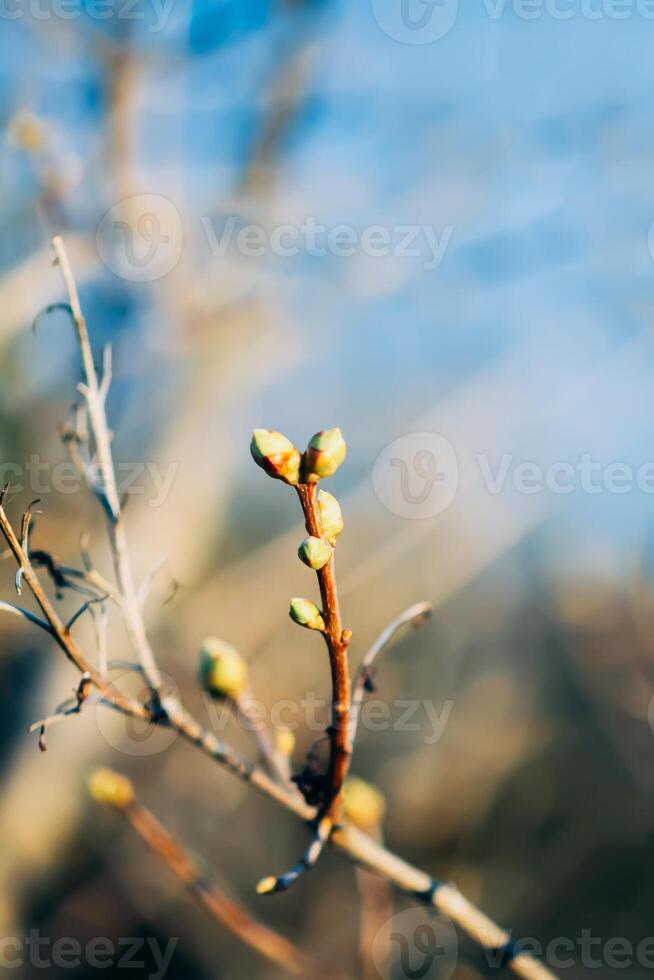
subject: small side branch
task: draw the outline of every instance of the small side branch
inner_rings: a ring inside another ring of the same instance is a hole
[[[188,889],[201,906],[218,922],[258,953],[293,976],[320,976],[321,970],[310,959],[289,941],[273,930],[254,919],[242,906],[226,896],[214,881],[200,871],[181,843],[174,838],[148,809],[133,798],[128,804],[115,807],[149,848]]]
[[[242,725],[254,735],[260,754],[269,772],[283,784],[297,792],[297,790],[290,781],[288,761],[281,757],[276,748],[264,721],[260,718],[250,691],[245,690],[234,698],[234,704]]]
[[[369,649],[359,667],[353,685],[353,692],[350,719],[350,741],[353,746],[355,742],[363,699],[367,690],[371,689],[371,670],[375,660],[389,645],[404,626],[411,625],[418,628],[431,616],[432,608],[428,602],[419,602],[408,608],[389,624],[377,638]]]
[[[87,660],[64,625],[47,596],[23,548],[4,509],[4,501],[7,491],[6,486],[0,494],[0,530],[18,566],[22,571],[22,578],[29,588],[41,611],[50,633],[67,657],[77,668],[81,674],[88,674],[93,685],[98,688],[102,696],[124,712],[134,717],[147,718],[151,715],[143,705],[119,691],[105,680],[98,670]]]
[[[74,692],[74,697],[68,699],[58,706],[54,713],[46,718],[32,724],[28,730],[30,734],[39,729],[39,747],[41,751],[46,751],[45,735],[47,728],[73,715],[80,714],[82,706],[89,698],[92,682],[89,672],[85,672],[81,677],[78,686]]]
[[[53,634],[51,627],[43,620],[29,611],[21,608],[5,601],[0,601],[0,610],[19,616],[27,620],[33,624],[39,627],[52,636]]]

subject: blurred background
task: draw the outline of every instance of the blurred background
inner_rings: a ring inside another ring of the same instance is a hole
[[[432,601],[436,615],[425,628],[401,638],[377,670],[375,699],[386,721],[364,724],[352,770],[381,788],[388,800],[384,836],[392,849],[459,888],[522,939],[571,942],[550,965],[565,977],[647,976],[654,967],[651,918],[654,860],[654,524],[654,335],[654,220],[651,38],[654,13],[645,2],[486,2],[245,0],[15,0],[1,16],[0,462],[3,480],[12,479],[11,516],[41,497],[32,544],[77,565],[84,531],[98,568],[111,573],[102,511],[70,478],[60,435],[75,402],[80,370],[71,325],[60,311],[29,327],[42,308],[65,299],[48,241],[57,232],[67,243],[98,360],[104,343],[114,345],[114,380],[108,406],[138,581],[163,561],[144,611],[161,666],[192,709],[254,759],[257,750],[233,721],[211,714],[196,685],[197,650],[207,633],[234,643],[249,661],[255,695],[296,730],[296,768],[316,737],[304,704],[329,695],[329,677],[322,645],[287,619],[289,595],[314,595],[314,582],[294,556],[303,528],[295,496],[253,466],[247,447],[253,426],[279,428],[302,448],[314,431],[339,424],[348,440],[348,460],[328,486],[340,499],[347,525],[337,547],[341,602],[355,665],[386,622],[417,599]],[[305,948],[356,976],[398,978],[406,973],[360,954],[361,881],[345,859],[332,852],[293,891],[266,902],[253,894],[258,878],[293,865],[307,839],[298,823],[187,746],[159,733],[137,736],[118,719],[90,710],[52,729],[45,754],[25,731],[69,694],[75,673],[42,633],[6,615],[0,621],[0,936],[149,938],[177,940],[166,975],[171,980],[280,975],[206,917],[117,817],[90,804],[83,783],[92,765],[109,764],[132,777],[144,802],[203,859],[231,895]],[[475,980],[489,968],[462,940],[455,963],[436,963],[428,976]],[[111,613],[110,657],[132,658],[123,627]],[[0,562],[1,597],[15,602],[13,562]],[[380,923],[414,904],[404,896],[384,897]],[[93,654],[95,637],[88,617],[75,626],[80,643]],[[642,953],[616,959],[607,949],[620,938]],[[84,964],[48,974],[86,978],[99,972]],[[146,955],[146,966],[122,966],[121,977],[155,973]],[[13,976],[42,976],[43,968],[26,961]],[[598,941],[583,953],[584,931]]]

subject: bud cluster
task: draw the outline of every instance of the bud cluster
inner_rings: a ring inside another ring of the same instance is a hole
[[[293,486],[300,484],[314,485],[322,479],[333,475],[345,459],[347,447],[339,427],[318,432],[311,438],[305,451],[302,455],[285,436],[275,430],[255,429],[251,441],[251,453],[256,463],[270,476]],[[298,548],[298,556],[305,565],[318,573],[330,562],[338,535],[342,532],[344,524],[340,506],[336,498],[326,491],[319,489],[316,496],[320,525],[320,536],[311,535],[303,539]],[[325,624],[321,610],[310,600],[297,597],[291,600],[289,614],[296,624],[324,632]]]
[[[310,441],[302,456],[286,436],[276,430],[254,429],[250,447],[254,461],[270,476],[295,486],[299,483],[313,484],[324,478],[332,476],[340,466],[345,458],[347,450],[345,441],[339,428],[333,428],[316,433]]]

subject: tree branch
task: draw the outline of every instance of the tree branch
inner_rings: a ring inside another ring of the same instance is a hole
[[[214,881],[200,871],[181,843],[174,838],[148,809],[135,799],[126,805],[115,807],[152,852],[164,863],[214,919],[254,950],[293,976],[321,975],[321,969],[287,939],[256,920],[239,904],[227,897]]]
[[[163,706],[165,701],[162,678],[145,631],[131,565],[111,449],[111,436],[106,415],[105,406],[111,375],[111,358],[105,350],[104,363],[104,377],[99,384],[85,319],[82,312],[75,282],[63,240],[55,235],[52,244],[69,299],[70,309],[81,354],[85,382],[79,387],[87,403],[90,425],[98,461],[99,479],[95,485],[95,490],[109,519],[109,533],[118,585],[122,598],[123,615],[130,638],[142,664],[149,684]]]
[[[350,740],[352,747],[355,744],[362,703],[366,691],[370,683],[370,671],[375,660],[387,647],[395,637],[398,632],[406,625],[420,626],[431,614],[432,610],[430,604],[426,602],[420,602],[408,608],[386,627],[368,650],[359,667],[354,681],[350,721]]]

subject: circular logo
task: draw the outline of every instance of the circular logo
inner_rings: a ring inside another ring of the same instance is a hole
[[[123,199],[105,213],[97,228],[96,239],[98,253],[104,265],[117,276],[128,281],[147,282],[162,278],[174,269],[180,259],[183,243],[183,229],[179,212],[171,201],[160,195],[143,194]]]
[[[458,12],[458,0],[371,0],[373,13],[377,22],[383,31],[391,38],[402,43],[416,45],[432,43],[444,37],[454,25]]]
[[[449,980],[456,968],[458,957],[458,944],[456,930],[451,922],[434,911],[421,907],[414,907],[405,910],[389,919],[376,934],[372,946],[373,963],[383,980]]]
[[[382,504],[392,513],[408,519],[425,519],[441,514],[452,502],[458,489],[458,460],[452,444],[441,435],[431,432],[420,432],[406,435],[395,440],[380,453],[373,466],[372,481],[374,492]]]
[[[178,736],[178,732],[171,728],[144,719],[134,718],[100,704],[96,710],[97,725],[102,736],[113,749],[130,756],[148,756],[157,754],[168,749]],[[127,671],[122,674],[112,674],[112,681],[116,686],[129,692],[130,696],[143,703],[147,703],[151,696],[151,689],[139,671]],[[178,692],[174,682],[171,678],[164,676],[165,689],[176,697]]]

